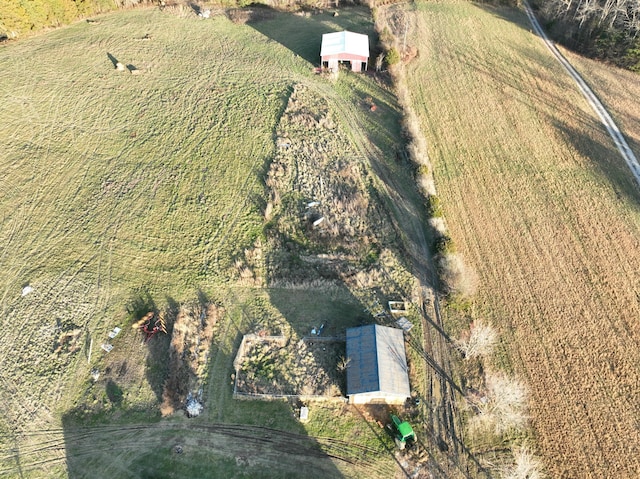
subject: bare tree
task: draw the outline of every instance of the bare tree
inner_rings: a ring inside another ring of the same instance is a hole
[[[490,325],[486,324],[481,320],[477,320],[472,323],[468,334],[460,340],[456,342],[456,347],[463,355],[466,360],[477,357],[489,355],[493,350],[498,338],[496,332]]]
[[[542,471],[542,463],[539,458],[535,456],[533,452],[526,444],[518,448],[514,448],[513,452],[515,464],[508,466],[503,469],[502,476],[503,479],[543,479],[547,476]]]
[[[585,0],[580,2],[576,11],[576,15],[575,17],[578,21],[581,28],[587,23],[588,24],[597,14],[601,9],[600,5],[598,4],[597,0]]]
[[[490,432],[500,435],[512,430],[521,430],[527,423],[526,408],[526,391],[524,385],[516,379],[510,378],[503,374],[487,374],[485,395],[478,398],[469,398],[470,403],[478,414],[470,419],[469,424],[471,432]]]

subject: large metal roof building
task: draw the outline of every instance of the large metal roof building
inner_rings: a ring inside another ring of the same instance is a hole
[[[376,403],[403,404],[410,396],[410,389],[403,331],[399,329],[376,325],[370,325],[347,329],[346,341],[347,359],[347,395],[351,404]]]
[[[346,31],[323,34],[321,48],[321,58],[322,66],[326,67],[330,70],[337,71],[339,62],[350,62],[352,71],[357,72],[366,70],[369,56],[369,40],[367,35]]]

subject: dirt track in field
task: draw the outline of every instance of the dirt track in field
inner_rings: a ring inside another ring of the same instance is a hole
[[[369,138],[363,135],[354,135],[353,140],[360,153],[370,161],[371,167],[377,176],[378,188],[387,198],[396,230],[401,234],[405,250],[412,265],[412,273],[420,280],[419,307],[421,312],[423,337],[409,337],[408,343],[425,362],[427,375],[424,387],[426,397],[421,398],[429,409],[428,420],[423,426],[427,433],[421,440],[433,459],[429,469],[433,477],[462,477],[470,470],[478,472],[473,464],[474,458],[469,455],[462,442],[461,419],[457,406],[459,388],[452,379],[450,338],[444,333],[438,296],[433,292],[437,281],[421,210],[417,206],[421,202],[416,190],[403,185],[380,159],[381,154]],[[337,104],[337,112],[344,124],[359,125],[364,121],[343,105]],[[366,128],[352,128],[352,135]]]
[[[528,32],[525,14],[505,9],[484,9],[452,2],[439,2],[416,13],[420,35],[413,38],[421,54],[408,71],[435,167],[438,190],[443,198],[451,233],[463,255],[477,269],[481,284],[474,307],[477,317],[489,318],[501,330],[503,355],[498,358],[526,381],[530,394],[530,414],[539,449],[550,476],[567,478],[638,477],[640,468],[640,408],[636,396],[640,386],[640,372],[637,359],[640,355],[639,297],[640,271],[640,198],[633,179],[616,148],[570,78],[553,59],[538,38]]]
[[[621,132],[618,126],[611,116],[609,112],[580,75],[561,53],[551,40],[547,36],[543,30],[530,7],[525,0],[523,4],[528,17],[536,33],[542,38],[549,50],[563,66],[567,72],[576,82],[580,90],[589,104],[594,110],[602,122],[621,155],[627,164],[636,181],[640,184],[640,165],[634,153],[630,147],[625,137]]]
[[[140,455],[151,451],[155,454],[174,455],[175,459],[188,461],[190,456],[196,453],[214,452],[217,456],[229,457],[239,463],[282,471],[281,464],[292,464],[295,470],[320,471],[328,477],[391,477],[395,471],[392,463],[379,461],[379,451],[357,445],[354,441],[311,437],[264,427],[240,425],[195,423],[192,419],[189,423],[160,423],[153,425],[98,426],[87,428],[74,428],[45,430],[24,435],[16,441],[16,448],[9,454],[4,454],[0,475],[25,474],[37,474],[57,465],[66,464],[70,478],[92,477],[98,470],[103,477],[134,477],[140,470]],[[333,463],[348,465],[353,476],[338,475]],[[180,454],[176,454],[175,446],[183,448]]]

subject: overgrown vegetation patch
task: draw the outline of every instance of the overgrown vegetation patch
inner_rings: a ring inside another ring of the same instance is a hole
[[[164,385],[161,411],[163,415],[169,415],[177,409],[188,407],[188,400],[193,400],[201,404],[202,400],[203,385],[206,378],[210,348],[218,322],[224,313],[224,309],[218,304],[204,304],[186,305],[181,308],[173,325],[169,354],[169,370],[168,377]]]
[[[236,393],[253,395],[290,395],[339,397],[345,394],[344,380],[345,382],[345,342],[340,340],[327,340],[323,338],[303,338],[293,344],[284,337],[263,338],[256,336],[244,338],[242,355],[235,359],[238,365],[236,381]]]
[[[375,277],[378,260],[395,235],[386,215],[379,204],[369,194],[370,180],[362,162],[338,124],[325,99],[305,86],[296,84],[277,130],[276,155],[270,166],[265,182],[268,189],[268,201],[265,207],[266,234],[271,254],[267,261],[267,276],[270,285],[315,281],[341,281],[355,273],[368,271]]]

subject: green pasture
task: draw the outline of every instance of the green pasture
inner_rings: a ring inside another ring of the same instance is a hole
[[[241,337],[252,324],[246,311],[266,300],[276,315],[302,333],[326,317],[335,330],[367,320],[361,301],[344,287],[322,297],[282,289],[246,291],[237,287],[235,260],[264,236],[264,177],[275,150],[275,131],[294,83],[302,83],[325,97],[355,146],[348,155],[367,163],[361,143],[374,139],[380,155],[378,161],[388,162],[408,189],[412,187],[411,173],[399,171],[392,154],[401,142],[398,107],[386,84],[371,77],[344,74],[334,83],[312,71],[319,62],[320,34],[347,28],[372,35],[373,25],[366,9],[355,8],[306,17],[276,12],[255,23],[236,25],[222,14],[206,20],[148,8],[107,14],[0,48],[0,118],[0,272],[0,362],[0,401],[5,407],[0,430],[14,431],[0,438],[1,449],[15,451],[0,458],[0,475],[42,477],[47,464],[59,473],[83,478],[102,467],[119,477],[149,477],[163,469],[171,478],[189,474],[205,477],[203,462],[213,462],[230,473],[224,477],[242,477],[243,461],[198,451],[189,465],[149,438],[138,452],[116,451],[124,466],[109,465],[109,438],[99,431],[106,424],[157,424],[158,411],[152,400],[164,370],[130,332],[119,338],[132,351],[126,359],[158,370],[137,384],[118,384],[125,399],[120,410],[88,380],[91,369],[103,367],[108,356],[99,348],[114,325],[128,328],[133,316],[146,308],[160,310],[205,297],[223,304],[227,313],[211,352],[205,421],[262,425],[304,432],[287,403],[236,402],[231,397],[232,360]],[[65,469],[62,455],[39,445],[37,431],[64,428],[57,451],[69,446],[72,469]],[[96,424],[94,439],[104,449],[92,459],[69,432],[84,424]],[[52,354],[62,332],[82,330],[77,349]],[[345,438],[355,421],[366,444],[376,440],[360,417],[353,417],[334,433]],[[289,464],[279,467],[275,461],[264,477],[294,477]],[[108,406],[95,415],[79,412],[87,400]],[[364,97],[372,97],[381,108],[374,118],[362,106]],[[157,446],[167,453],[156,460],[150,451]],[[311,432],[331,433],[312,423]],[[407,281],[407,271],[392,274]],[[338,473],[327,465],[328,477]],[[34,290],[23,296],[27,284]]]

